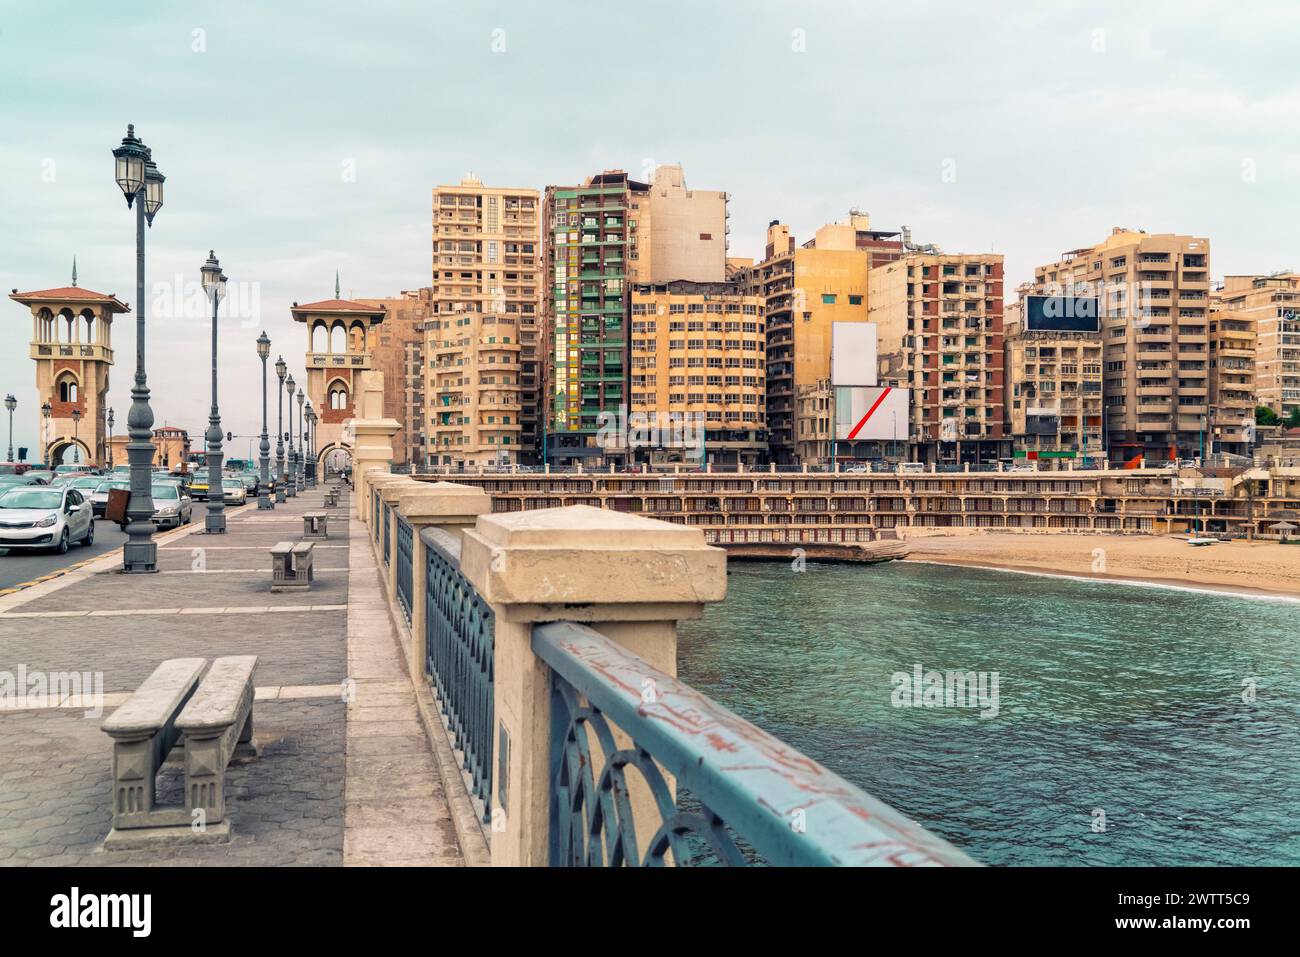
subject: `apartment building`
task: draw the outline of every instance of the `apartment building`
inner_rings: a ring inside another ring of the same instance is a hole
[[[900,258],[871,269],[868,320],[876,323],[883,383],[911,389],[910,447],[912,460],[938,464],[992,463],[1011,455],[1011,444],[1006,433],[1005,359],[1003,324],[1003,257],[996,254],[944,254],[930,247],[928,251],[905,251]]]
[[[1252,322],[1255,334],[1254,367],[1254,390],[1257,403],[1273,410],[1279,417],[1286,418],[1300,409],[1300,274],[1287,272],[1270,275],[1226,276],[1219,297],[1219,309],[1237,319]]]
[[[661,165],[656,168],[647,192],[640,201],[639,230],[641,256],[635,266],[634,280],[649,283],[664,283],[677,280],[719,282],[725,278],[729,227],[728,194],[722,191],[691,190],[687,188],[683,168],[679,165]]]
[[[867,322],[867,276],[872,263],[884,263],[903,253],[899,234],[872,230],[868,215],[852,210],[846,222],[823,225],[803,246],[797,246],[788,226],[774,219],[768,226],[764,258],[747,267],[742,260],[731,260],[729,271],[749,295],[761,297],[767,334],[767,424],[772,461],[783,464],[828,462],[831,456],[830,357],[832,322]]]
[[[1106,458],[1102,429],[1102,336],[1098,333],[1027,329],[1019,322],[1006,335],[1007,414],[1013,458],[1040,461],[1040,468],[1077,462],[1101,465]]]
[[[639,283],[632,287],[629,422],[644,430],[643,435],[630,432],[629,451],[632,461],[657,463],[682,462],[728,466],[753,465],[767,458],[767,437],[764,413],[765,389],[765,340],[762,296],[746,294],[738,283],[677,280],[665,283]]]
[[[1130,462],[1144,457],[1148,463],[1197,456],[1208,420],[1210,375],[1208,327],[1210,244],[1206,238],[1116,228],[1099,244],[1066,252],[1059,261],[1035,269],[1034,292],[1041,294],[1097,296],[1103,342],[1104,429],[1110,462]]]
[[[426,464],[426,431],[424,417],[424,376],[422,367],[423,325],[433,314],[432,288],[423,287],[416,290],[404,290],[394,297],[357,299],[362,304],[382,309],[385,314],[385,321],[379,325],[371,346],[373,368],[384,373],[384,413],[402,424],[393,438],[394,465]]]
[[[1210,375],[1209,400],[1209,426],[1205,441],[1205,452],[1210,453],[1227,453],[1246,456],[1253,455],[1256,396],[1256,322],[1247,312],[1225,311],[1222,307],[1222,289],[1211,291],[1208,338]]]
[[[522,461],[535,462],[541,433],[542,385],[544,374],[544,341],[541,326],[541,288],[540,195],[535,189],[487,187],[471,174],[456,185],[437,186],[432,193],[432,290],[433,316],[462,320],[471,314],[504,317],[513,321],[481,324],[507,326],[518,364],[511,385],[519,408],[510,413],[513,425],[511,455],[522,455]],[[428,331],[436,341],[459,341],[467,336],[443,335],[457,328],[464,332],[466,325],[448,327],[442,323]],[[444,411],[431,394],[424,403],[431,418]],[[448,454],[443,446],[429,446],[433,455]],[[431,365],[439,358],[425,351],[422,359]],[[473,365],[476,356],[467,355],[463,364]]]
[[[423,354],[428,362],[425,391],[429,422],[428,449],[430,465],[459,467],[518,464],[521,460],[523,426],[520,378],[522,347],[519,337],[524,321],[521,313],[466,311],[440,313],[425,323]]]

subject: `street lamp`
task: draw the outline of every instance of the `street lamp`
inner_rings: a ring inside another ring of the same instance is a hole
[[[107,414],[107,423],[109,435],[108,449],[107,458],[108,468],[111,473],[113,467],[113,430],[115,422],[114,410],[110,408]]]
[[[13,440],[12,438],[13,422],[13,413],[17,404],[17,399],[11,394],[7,394],[4,402],[5,406],[9,413],[9,438],[8,457],[7,461],[14,462]]]
[[[74,425],[74,462],[80,463],[80,449],[78,433],[78,429],[79,423],[82,417],[82,412],[78,409],[73,409],[71,415]]]
[[[309,487],[315,488],[317,484],[317,477],[318,465],[316,458],[315,440],[316,436],[316,424],[318,420],[318,415],[308,401],[306,414],[308,425],[308,459],[311,465],[308,475]]]
[[[151,469],[154,451],[151,440],[154,417],[150,407],[145,365],[145,230],[163,204],[163,184],[165,179],[152,160],[151,151],[135,136],[133,124],[129,126],[120,146],[112,151],[115,159],[115,178],[125,197],[129,208],[134,207],[136,215],[136,365],[128,423],[130,440],[126,446],[130,465],[130,494],[126,510],[128,540],[123,549],[123,570],[129,574],[157,571],[157,547],[153,539],[154,530]]]
[[[49,448],[49,425],[52,412],[51,402],[47,401],[41,405],[41,412],[43,419],[41,465],[46,468],[49,464],[47,461]]]
[[[286,494],[290,497],[296,497],[296,482],[293,476],[295,455],[292,437],[293,413],[292,401],[296,386],[291,373],[284,382],[290,408],[290,413],[288,421],[287,444],[288,448],[287,455],[288,459],[286,471]]]
[[[299,431],[296,479],[298,492],[304,491],[304,445],[303,440],[304,436],[303,419],[305,395],[301,387],[297,390],[297,399],[299,411]]]
[[[282,357],[278,357],[274,367],[280,384],[277,389],[278,407],[276,453],[276,476],[275,501],[277,504],[286,502],[286,494],[284,478],[283,405],[284,384],[286,373],[286,364]]]
[[[260,477],[258,499],[258,510],[274,508],[268,492],[269,484],[269,458],[270,448],[267,423],[267,361],[269,357],[271,341],[264,331],[256,341],[257,354],[261,361],[262,369],[262,390],[263,396],[262,427],[259,448]]]
[[[211,303],[212,309],[211,336],[211,404],[208,429],[205,434],[207,445],[207,507],[204,530],[209,534],[223,534],[227,531],[224,510],[224,490],[222,480],[222,441],[223,435],[220,425],[217,384],[217,340],[219,304],[225,295],[227,278],[224,274],[214,252],[210,250],[209,257],[200,269],[203,288]]]

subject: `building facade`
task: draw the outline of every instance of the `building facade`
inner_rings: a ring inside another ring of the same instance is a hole
[[[495,325],[510,325],[518,371],[512,374],[518,409],[511,413],[512,424],[518,427],[511,450],[515,461],[536,462],[541,439],[545,350],[540,298],[542,291],[539,192],[533,189],[489,187],[470,174],[457,185],[438,186],[433,192],[433,276],[431,297],[434,317],[463,319],[472,314],[503,317]],[[445,334],[468,325],[428,328],[427,332],[437,341],[466,338]],[[431,425],[441,409],[430,394],[423,403]],[[425,352],[422,358],[429,373],[437,358]],[[430,433],[429,455],[446,454],[441,447],[436,450]]]
[[[112,324],[114,316],[131,311],[127,305],[111,294],[100,293],[74,286],[22,292],[14,290],[9,298],[29,308],[32,321],[32,336],[29,355],[36,365],[36,384],[41,406],[40,434],[41,438],[40,459],[45,464],[82,462],[100,465],[107,459],[106,399],[114,356],[112,345]],[[119,420],[125,432],[125,414]]]
[[[682,462],[726,466],[752,465],[767,459],[767,437],[765,425],[765,334],[762,297],[745,293],[737,283],[680,281],[638,284],[632,287],[631,315],[630,394],[626,424],[631,460],[654,463]]]
[[[1210,244],[1206,238],[1116,228],[1102,243],[1065,253],[1059,261],[1035,269],[1034,291],[1039,294],[1097,296],[1103,340],[1105,439],[1111,462],[1162,461],[1197,456],[1208,424],[1210,375],[1208,331]]]
[[[1254,392],[1258,404],[1266,406],[1283,419],[1295,414],[1300,408],[1300,276],[1292,272],[1270,275],[1226,276],[1220,293],[1218,308],[1223,313],[1252,324],[1255,332],[1254,355]]]
[[[428,458],[431,465],[448,465],[458,468],[481,465],[503,466],[519,464],[522,439],[520,376],[522,347],[518,337],[523,316],[516,314],[472,311],[444,312],[426,322],[423,352],[428,361],[424,390],[429,418]]]
[[[945,464],[989,464],[1011,455],[1011,444],[1006,432],[1005,358],[1003,324],[1003,257],[996,254],[955,254],[909,251],[896,260],[871,269],[869,320],[876,322],[883,383],[911,389],[910,444],[914,461]]]
[[[420,289],[400,292],[398,296],[383,298],[361,298],[356,301],[384,312],[385,318],[371,344],[373,367],[384,374],[384,416],[402,423],[393,440],[393,465],[426,464],[423,376],[422,367],[424,324],[433,314],[432,288],[424,287]]]

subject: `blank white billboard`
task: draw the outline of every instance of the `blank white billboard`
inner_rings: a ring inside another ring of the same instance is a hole
[[[831,381],[833,386],[864,387],[877,385],[877,352],[876,323],[832,322]]]
[[[875,440],[907,440],[911,390],[891,387],[836,387],[835,392],[835,438],[840,441]]]

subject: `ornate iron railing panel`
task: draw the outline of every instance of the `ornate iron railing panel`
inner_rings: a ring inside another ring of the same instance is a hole
[[[551,749],[551,866],[687,865],[695,863],[747,864],[737,838],[774,866],[856,865],[974,865],[967,855],[821,765],[588,627],[567,621],[534,626],[531,650],[551,667],[553,675]],[[638,793],[651,795],[658,820],[636,820],[628,770],[639,773]],[[665,774],[700,803],[698,809],[680,805]]]
[[[393,510],[391,504],[385,503],[382,510],[382,525],[383,560],[385,565],[391,565],[392,546],[391,539],[391,527],[392,523],[391,519]]]
[[[424,528],[420,534],[426,552],[425,673],[436,688],[455,747],[461,751],[472,793],[483,802],[485,824],[490,820],[493,774],[494,680],[494,614],[460,571],[457,539],[437,530]]]
[[[396,596],[409,624],[412,620],[413,556],[413,536],[412,527],[399,512],[397,518],[395,585]]]

